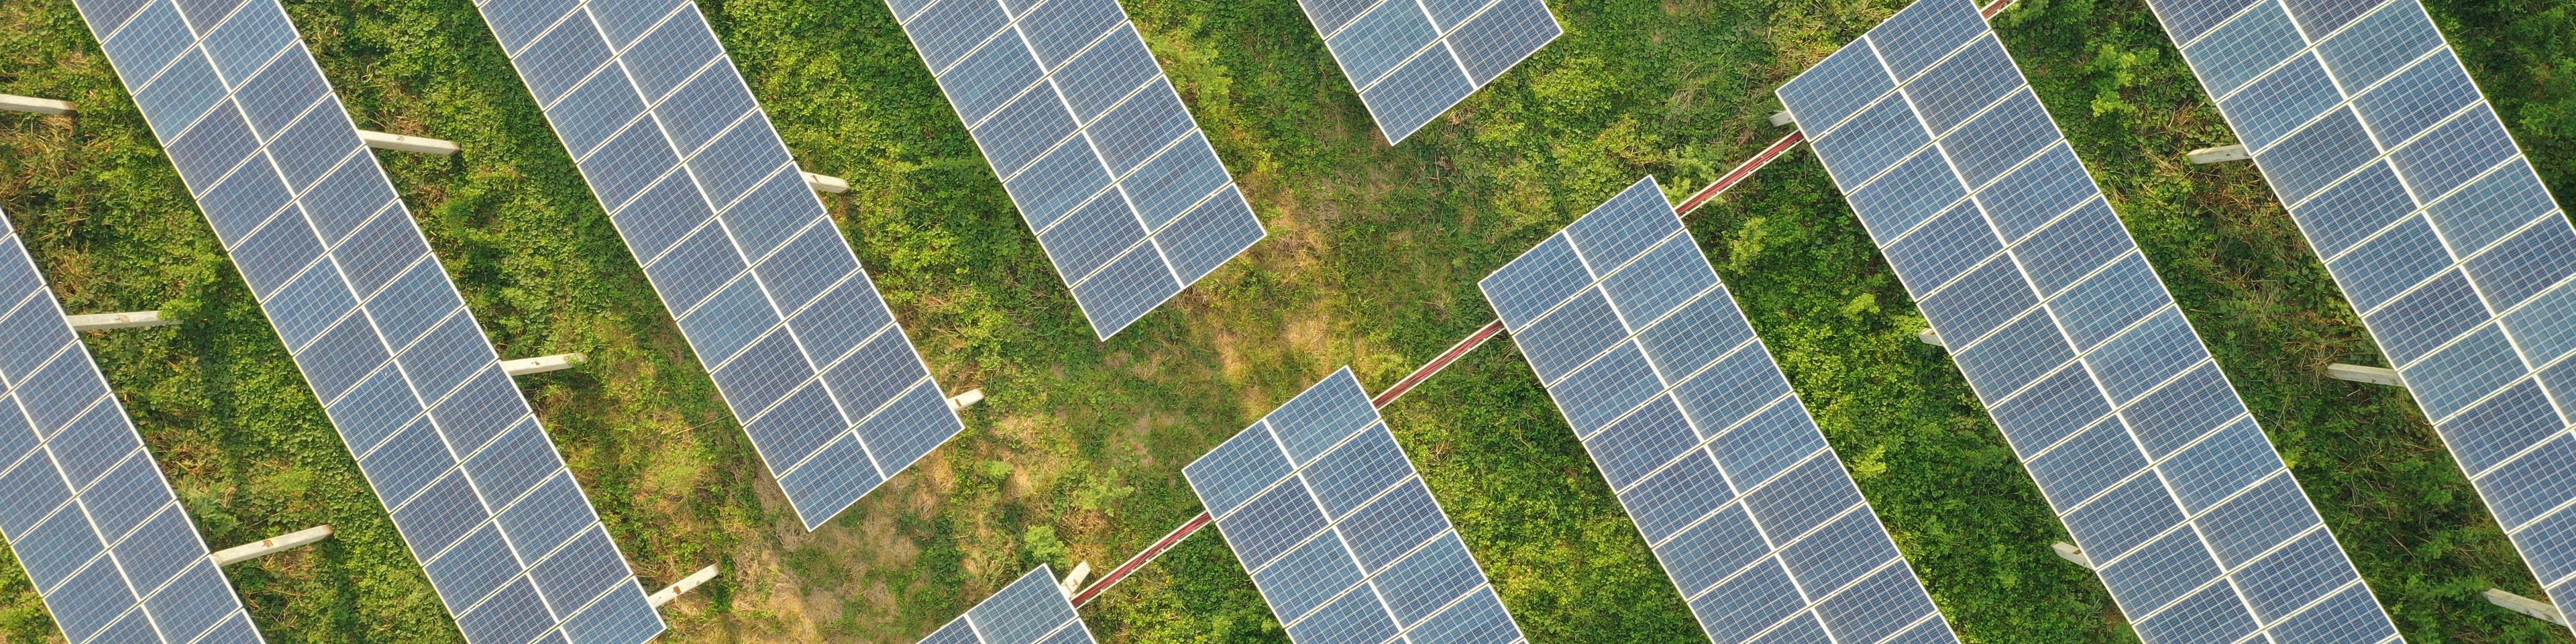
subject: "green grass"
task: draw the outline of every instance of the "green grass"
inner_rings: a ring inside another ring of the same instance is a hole
[[[963,435],[817,533],[802,530],[467,0],[350,0],[289,5],[361,127],[459,140],[457,158],[378,153],[504,357],[583,350],[591,365],[521,381],[629,559],[653,585],[720,562],[727,574],[671,608],[669,642],[912,642],[1036,563],[1113,565],[1198,512],[1179,467],[1341,364],[1383,387],[1492,317],[1472,283],[1644,173],[1679,193],[1703,184],[1773,139],[1771,88],[1893,12],[1900,0],[1558,0],[1567,35],[1397,148],[1385,145],[1293,1],[1132,0],[1126,3],[1273,236],[1113,340],[1100,344],[879,0],[706,0],[701,3],[803,166],[854,183],[826,200],[944,386],[988,390]],[[0,92],[76,100],[78,118],[0,114],[0,200],[74,313],[161,308],[189,316],[183,327],[92,334],[87,340],[208,537],[217,547],[329,522],[341,535],[321,545],[230,569],[253,614],[277,643],[461,641],[67,0],[0,2]],[[1997,20],[2006,41],[2410,642],[2568,642],[2565,632],[2488,606],[2474,594],[2490,585],[2537,596],[2535,585],[2405,394],[2322,378],[2326,362],[2380,363],[2357,322],[2251,167],[2183,165],[2180,151],[2233,141],[2139,0],[2029,0]],[[1799,151],[1693,216],[1691,226],[1953,624],[1972,642],[2133,642],[2097,581],[2047,550],[2064,533],[1942,352],[1912,339],[1921,321],[1814,160]],[[1387,410],[1390,422],[1534,642],[1694,642],[1697,627],[1518,355],[1497,340]],[[2576,195],[2576,19],[2548,0],[2436,0],[2432,10],[2554,189]],[[1200,535],[1085,609],[1094,630],[1111,643],[1286,642],[1221,541]],[[0,640],[58,640],[24,576],[0,566]]]

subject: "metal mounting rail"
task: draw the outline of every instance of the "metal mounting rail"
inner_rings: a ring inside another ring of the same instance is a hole
[[[1503,322],[1497,319],[1482,327],[1409,375],[1395,383],[1372,399],[1373,406],[1382,409],[1449,365],[1504,330]]]
[[[1744,162],[1710,185],[1692,196],[1676,209],[1679,214],[1687,215],[1698,207],[1737,184],[1805,139],[1802,131],[1794,131],[1780,139],[1760,153]]]
[[[1210,513],[1202,512],[1187,523],[1171,532],[1154,544],[1103,576],[1098,582],[1070,598],[1075,607],[1083,605],[1145,565],[1175,545],[1211,523],[1214,519]]]

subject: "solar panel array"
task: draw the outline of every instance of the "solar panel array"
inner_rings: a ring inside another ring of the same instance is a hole
[[[1292,641],[1303,644],[1407,642],[1413,644],[1514,644],[1526,639],[1350,370],[1346,366],[1185,468],[1184,474]]]
[[[1564,33],[1544,0],[1300,0],[1301,6],[1389,142],[1397,144]]]
[[[77,5],[186,184],[468,641],[474,644],[519,644],[543,639],[581,644],[643,642],[664,629],[633,575],[446,274],[277,1],[203,2],[84,0]]]
[[[1058,586],[1049,566],[1041,565],[922,640],[920,644],[1090,644],[1094,642],[1068,598]]]
[[[1646,177],[1485,279],[1479,285],[1713,642],[1957,642],[1952,631],[1652,177]]]
[[[478,8],[715,384],[808,529],[816,528],[962,430],[961,422],[747,87],[695,4],[685,0],[488,0]]]
[[[1267,235],[1264,229],[1122,8],[1113,0],[888,0],[893,12],[1076,299],[1098,337],[1106,340]]]
[[[2302,229],[2496,517],[2553,598],[2576,594],[2576,478],[2576,437],[2567,432],[2576,410],[2576,292],[2576,233],[2418,1],[2410,0],[2324,4],[2245,0],[2190,2],[2159,0],[2150,3]]]
[[[1970,0],[1922,0],[1778,90],[1832,177],[2142,639],[2147,642],[2320,641],[2397,642],[2398,634],[2031,90]]]
[[[253,643],[264,641],[114,394],[69,324],[15,230],[0,216],[0,311],[0,500],[0,530],[68,642]]]

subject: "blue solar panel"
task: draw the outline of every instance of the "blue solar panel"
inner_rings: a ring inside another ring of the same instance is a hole
[[[963,429],[940,389],[695,6],[685,0],[488,0],[479,9],[644,271],[808,530],[818,527]]]
[[[70,325],[14,229],[0,215],[0,302],[0,391],[0,461],[0,529],[67,641],[155,642],[185,644],[218,629],[257,642],[260,636],[121,406]],[[42,424],[36,410],[71,409],[66,420]]]
[[[1778,92],[1870,233],[2143,641],[2150,643],[2260,641],[2398,642],[2399,635],[2056,128],[1969,0],[1922,0],[1901,12]]]
[[[1116,0],[888,0],[900,22],[1101,340],[1113,336],[1268,234]]]
[[[921,641],[925,644],[1090,644],[1094,641],[1067,596],[1058,586],[1049,566],[1042,564]]]
[[[1713,642],[1728,644],[1802,633],[1827,633],[1844,642],[1878,642],[1900,632],[1908,643],[1958,641],[1837,458],[1652,177],[1646,177],[1479,283],[1512,334]]]
[[[1526,640],[1348,367],[1344,367],[1184,469],[1184,474],[1293,643],[1387,642],[1401,635],[1413,643],[1514,644]]]
[[[2576,341],[2576,286],[2576,233],[2417,0],[2328,4],[2242,0],[2217,7],[2158,0],[2150,3],[2342,289],[2551,597],[2576,597],[2576,549],[2562,536],[2576,518],[2564,508],[2576,500],[2576,482],[2563,462],[2576,448],[2568,429],[2576,420],[2576,383],[2562,375]]]
[[[469,643],[520,644],[537,640],[614,644],[645,641],[664,629],[627,566],[411,218],[277,1],[218,4],[81,1],[85,18],[203,211]],[[70,408],[28,407],[39,423],[69,417]]]
[[[1563,30],[1543,0],[1435,0],[1424,2],[1349,0],[1305,0],[1299,3],[1389,142],[1397,144],[1562,34]]]

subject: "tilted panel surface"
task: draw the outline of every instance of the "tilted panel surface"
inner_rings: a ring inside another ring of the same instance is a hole
[[[2400,639],[2394,627],[2147,262],[2010,57],[1968,0],[1925,0],[1910,6],[1777,91],[1839,187],[2143,642],[2386,642]]]
[[[1291,640],[1300,644],[1518,644],[1526,639],[1350,370],[1346,366],[1188,466],[1183,472]]]
[[[1101,340],[1114,335],[1266,236],[1264,228],[1117,0],[888,0],[902,26]]]
[[[1091,644],[1095,642],[1047,565],[1042,564],[922,640],[922,644]]]
[[[1646,177],[1480,282],[1480,287],[1713,642],[1728,644],[1754,641],[1957,642],[1952,631],[1652,177]]]
[[[521,644],[534,641],[627,644],[650,639],[664,628],[617,548],[404,206],[277,1],[203,2],[83,0],[78,7],[204,214],[465,637],[474,644]]]
[[[1300,5],[1386,138],[1392,143],[1399,143],[1564,33],[1544,0],[1300,0]]]
[[[0,213],[0,500],[0,530],[67,642],[254,643],[264,641],[135,428],[49,289],[15,229]]]
[[[682,0],[488,0],[478,9],[639,263],[657,293],[808,530],[818,527],[963,429],[943,393],[693,2]]]
[[[2576,438],[2567,431],[2576,418],[2576,291],[2576,232],[2418,1],[2314,3],[2263,0],[2157,1],[2150,4],[2363,321],[2551,598],[2576,597],[2576,481]]]

